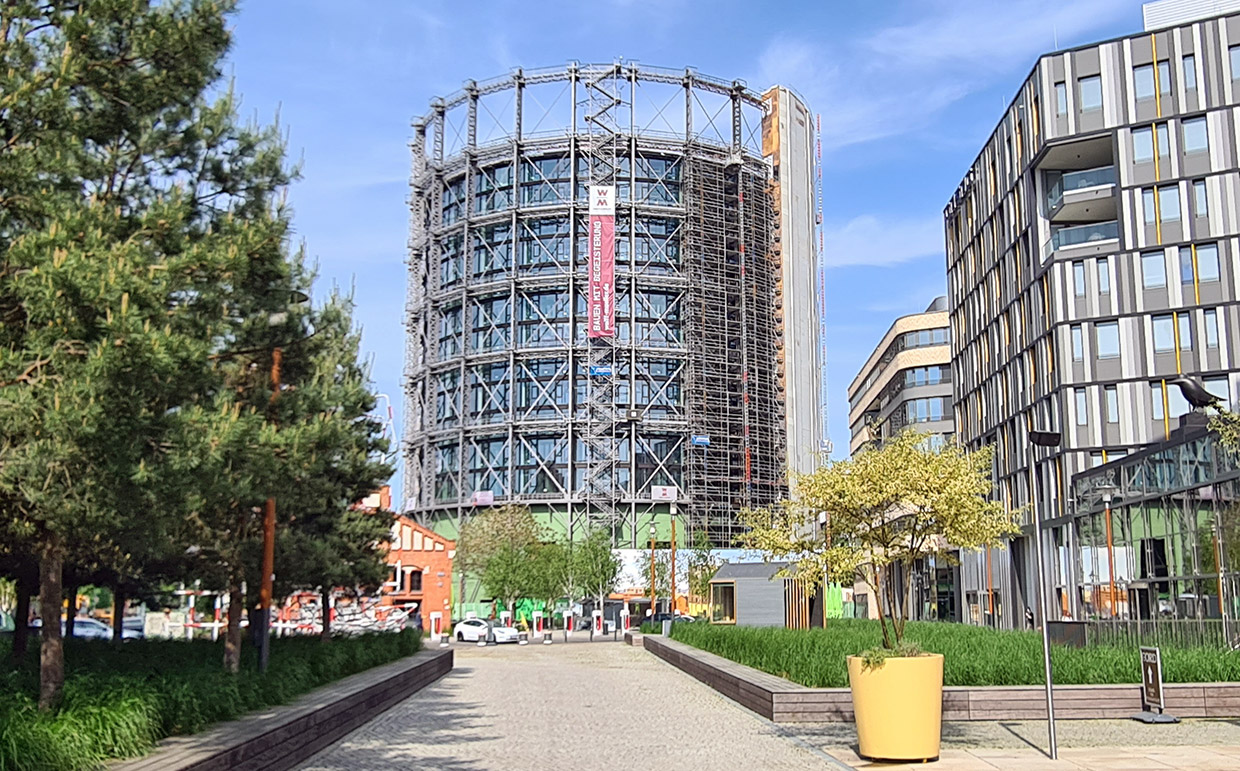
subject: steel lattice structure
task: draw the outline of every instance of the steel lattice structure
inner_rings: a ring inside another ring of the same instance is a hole
[[[440,100],[414,126],[406,354],[405,509],[409,515],[443,532],[453,532],[473,510],[474,493],[490,491],[496,504],[521,501],[570,539],[593,527],[610,528],[616,546],[644,545],[648,523],[669,506],[651,499],[651,485],[677,486],[682,527],[708,530],[716,543],[731,543],[737,510],[776,501],[786,491],[780,340],[778,336],[770,165],[762,158],[763,99],[741,82],[620,62],[511,73]],[[589,340],[585,331],[586,188],[598,184],[616,186],[616,337]]]

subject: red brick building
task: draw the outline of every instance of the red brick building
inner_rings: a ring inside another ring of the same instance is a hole
[[[436,611],[443,612],[443,630],[447,631],[451,623],[452,565],[455,554],[455,542],[447,539],[403,516],[396,516],[387,558],[391,571],[388,581],[381,588],[382,603],[400,606],[415,601],[421,614],[423,629],[430,630],[430,613]]]

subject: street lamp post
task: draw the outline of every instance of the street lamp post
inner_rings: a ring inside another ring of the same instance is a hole
[[[655,550],[655,543],[656,527],[654,522],[652,521],[649,527],[651,558],[651,587],[650,591],[651,603],[651,622],[653,623],[656,610],[656,573]]]
[[[1042,431],[1030,429],[1029,434],[1030,487],[1030,502],[1033,514],[1036,583],[1039,611],[1041,615],[1041,625],[1049,747],[1049,757],[1057,760],[1057,743],[1054,710],[1052,670],[1048,624],[1049,618],[1049,600],[1045,586],[1046,572],[1042,536],[1041,517],[1037,504],[1036,462],[1037,458],[1036,447],[1055,447],[1060,444],[1061,436],[1059,432]]]

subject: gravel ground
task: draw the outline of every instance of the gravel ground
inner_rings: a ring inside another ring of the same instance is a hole
[[[485,647],[457,645],[454,672],[345,737],[301,766],[308,771],[410,769],[453,771],[544,769],[614,769],[626,766],[691,770],[745,768],[806,771],[847,768],[642,650],[618,642],[573,641],[567,644]]]

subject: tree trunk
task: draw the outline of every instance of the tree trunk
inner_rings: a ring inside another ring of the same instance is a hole
[[[330,603],[331,595],[331,587],[325,584],[321,590],[322,626],[321,639],[325,642],[330,642],[331,638],[331,607]]]
[[[123,625],[127,598],[124,590],[118,586],[113,588],[113,610],[112,641],[120,644],[123,640]]]
[[[244,607],[244,596],[241,591],[239,583],[235,581],[230,581],[229,592],[229,605],[226,617],[227,621],[223,665],[226,672],[237,673],[239,669],[242,638],[241,620]]]
[[[31,588],[29,578],[23,574],[19,574],[16,580],[15,628],[11,653],[13,661],[17,663],[24,659],[28,650],[31,594]]]
[[[62,557],[55,543],[44,553],[40,562],[40,614],[42,622],[41,641],[39,710],[49,711],[57,707],[62,696],[64,677],[63,645],[61,623],[61,609],[63,601],[62,572]]]
[[[68,639],[72,639],[74,635],[75,625],[75,621],[78,610],[78,605],[77,598],[79,586],[75,582],[69,584],[64,587],[64,595],[68,604],[66,613],[64,635]]]

